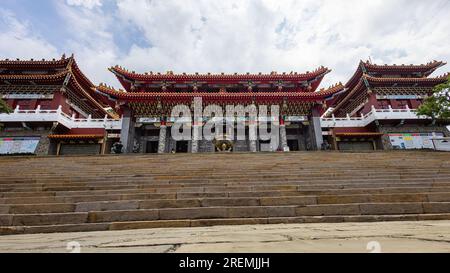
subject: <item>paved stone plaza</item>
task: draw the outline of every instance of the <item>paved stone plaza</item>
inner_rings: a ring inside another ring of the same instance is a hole
[[[401,222],[345,223],[286,224],[222,226],[186,228],[168,228],[116,231],[107,231],[20,235],[0,236],[0,252],[72,252],[67,249],[67,244],[80,245],[80,252],[234,252],[368,252],[380,250],[382,252],[450,252],[450,221],[405,221]],[[380,249],[376,249],[378,242]]]

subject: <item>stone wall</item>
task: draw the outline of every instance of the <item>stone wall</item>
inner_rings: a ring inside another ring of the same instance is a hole
[[[250,151],[249,145],[249,141],[247,140],[235,140],[234,143],[233,151],[240,152],[245,152]]]
[[[214,145],[211,141],[203,139],[201,141],[200,139],[198,146],[199,144],[199,152],[214,152]]]

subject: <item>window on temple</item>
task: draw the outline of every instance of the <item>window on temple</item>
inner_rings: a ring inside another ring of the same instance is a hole
[[[390,104],[389,100],[378,100],[379,105],[380,109],[388,109]]]

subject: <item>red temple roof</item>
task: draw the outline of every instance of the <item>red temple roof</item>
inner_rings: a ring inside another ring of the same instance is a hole
[[[33,60],[35,59],[27,60],[22,60],[18,59],[12,60],[8,59],[0,60],[0,67],[4,68],[27,69],[31,69],[54,68],[63,68],[67,67],[68,63],[73,59],[73,55],[67,59],[65,55],[62,55],[61,59],[45,60],[46,59],[38,60]]]
[[[432,86],[445,82],[450,75],[450,73],[446,73],[437,77],[429,78],[397,78],[399,77],[391,78],[387,77],[387,78],[374,77],[366,75],[363,76],[363,78],[367,79],[370,84],[384,84],[382,85],[389,84],[419,84],[422,86]]]
[[[412,65],[414,64],[407,65],[403,64],[399,65],[394,64],[392,65],[381,65],[373,64],[367,61],[364,64],[364,65],[368,71],[381,72],[392,71],[399,72],[397,71],[414,72],[418,72],[425,73],[424,77],[425,76],[428,76],[438,68],[446,64],[445,62],[435,60],[426,64]]]
[[[14,83],[27,82],[32,81],[41,84],[46,84],[53,83],[58,85],[64,83],[64,81],[68,79],[67,83],[77,92],[79,96],[86,98],[94,108],[99,110],[105,114],[114,118],[118,116],[103,109],[112,102],[92,91],[94,86],[90,80],[82,73],[77,64],[73,55],[67,59],[64,54],[60,60],[7,60],[0,60],[0,81],[3,81],[9,84]],[[30,73],[31,74],[24,74],[23,71]],[[41,74],[43,70],[46,74]],[[8,71],[8,73],[3,72]]]
[[[235,99],[239,100],[244,99],[275,99],[310,100],[319,101],[327,98],[344,90],[344,86],[340,83],[327,89],[322,89],[315,92],[239,92],[235,93],[217,92],[179,92],[175,93],[163,92],[128,92],[121,90],[116,90],[110,87],[103,85],[101,85],[96,88],[97,92],[116,99],[127,101],[152,101],[160,99],[179,100],[191,100],[195,97],[201,97],[205,99],[217,99],[222,100]]]
[[[409,65],[395,65],[386,65],[388,64],[381,65],[373,64],[368,61],[364,62],[361,60],[358,65],[357,69],[345,86],[350,89],[351,89],[356,85],[363,74],[370,74],[368,75],[376,74],[380,75],[393,74],[397,75],[406,73],[407,74],[412,74],[421,75],[418,77],[427,77],[440,67],[447,63],[440,61],[436,61],[430,62],[426,64],[414,65],[413,64]]]
[[[225,81],[239,82],[242,81],[275,81],[279,80],[294,81],[301,81],[310,80],[318,77],[322,77],[331,71],[327,68],[321,67],[312,72],[300,73],[295,72],[287,73],[281,73],[273,72],[269,74],[249,74],[251,73],[241,74],[236,73],[232,74],[227,74],[223,73],[219,74],[211,74],[213,73],[201,74],[197,73],[191,74],[184,73],[180,74],[176,74],[170,71],[164,74],[160,73],[152,73],[152,72],[143,74],[135,73],[118,66],[110,67],[110,71],[119,76],[135,81],[175,81],[179,82],[200,81],[212,82],[215,83]]]
[[[363,74],[357,83],[352,89],[348,89],[347,92],[341,94],[341,95],[333,102],[337,104],[331,113],[335,113],[344,106],[347,101],[355,95],[371,87],[386,86],[412,86],[416,85],[426,87],[433,87],[439,84],[446,82],[450,75],[450,73],[448,73],[437,77],[429,78],[386,78],[374,77]]]

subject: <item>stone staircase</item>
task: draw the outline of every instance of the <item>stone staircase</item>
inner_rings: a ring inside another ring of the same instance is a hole
[[[413,220],[450,220],[450,152],[400,152],[343,153],[335,152],[190,154],[45,157],[0,157],[0,234],[42,233],[55,232],[113,230],[166,227],[180,227],[241,224],[384,221]]]

